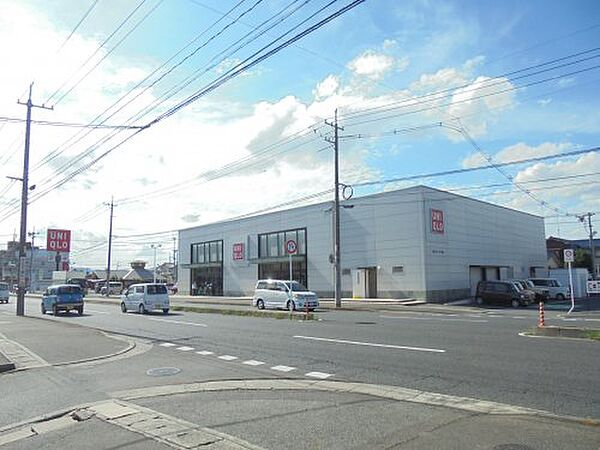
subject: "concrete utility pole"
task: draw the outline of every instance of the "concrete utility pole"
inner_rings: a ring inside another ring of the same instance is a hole
[[[26,254],[25,250],[26,244],[27,213],[28,195],[29,188],[28,183],[29,162],[30,140],[31,118],[31,111],[33,107],[52,110],[52,107],[34,105],[31,100],[33,83],[31,83],[29,89],[29,94],[28,101],[24,103],[18,100],[18,104],[27,106],[24,158],[22,185],[21,214],[20,229],[19,252],[18,277],[18,283],[16,313],[17,316],[23,316],[25,312],[25,295],[26,285],[25,268]]]
[[[587,224],[589,232],[589,241],[591,254],[592,270],[592,275],[593,279],[597,279],[596,266],[595,252],[594,241],[594,236],[597,232],[593,231],[593,226],[590,218],[596,214],[589,212],[578,217],[581,222],[585,225],[585,219],[587,216]]]
[[[335,195],[334,200],[335,204],[334,213],[334,253],[335,275],[335,304],[336,308],[341,308],[341,293],[342,289],[341,278],[340,234],[340,207],[339,190],[340,186],[339,179],[339,138],[338,131],[343,129],[343,127],[338,126],[338,111],[336,108],[335,113],[335,118],[333,123],[325,121],[326,124],[334,128],[334,139],[332,140],[328,138],[324,139],[328,142],[334,144],[334,181]]]
[[[153,282],[156,283],[156,254],[157,248],[163,247],[162,246],[162,244],[151,244],[151,246],[150,246],[154,251],[154,256],[153,275]]]
[[[173,239],[173,283],[177,283],[178,273],[176,259],[177,250],[176,245],[177,240],[174,236]]]
[[[110,293],[110,279],[111,261],[112,239],[113,220],[114,200],[111,195],[111,200],[110,204],[106,203],[104,204],[110,207],[110,217],[109,230],[108,253],[107,271],[106,286],[106,297],[108,297]]]
[[[40,232],[36,232],[34,227],[32,232],[29,232],[28,235],[31,239],[31,248],[30,269],[29,274],[30,286],[30,290],[33,291],[33,271],[34,251],[34,247],[35,237],[40,234],[42,234]]]

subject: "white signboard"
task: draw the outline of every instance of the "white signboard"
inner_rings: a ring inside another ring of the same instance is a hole
[[[592,281],[587,281],[587,291],[588,295],[596,294],[600,294],[600,280],[594,280]]]
[[[575,258],[575,251],[572,249],[564,249],[564,261],[568,263],[571,262],[571,263],[574,262]]]

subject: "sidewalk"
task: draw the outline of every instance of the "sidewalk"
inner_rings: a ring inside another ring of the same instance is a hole
[[[75,407],[57,414],[50,414],[47,420],[34,420],[0,429],[0,445],[7,443],[9,448],[132,448],[203,448],[216,450],[229,449],[303,449],[392,448],[422,450],[437,449],[514,449],[561,450],[567,448],[597,450],[600,443],[597,421],[555,416],[545,412],[463,397],[455,397],[396,387],[342,382],[281,379],[240,381],[219,381],[157,386],[110,393],[111,399]]]
[[[17,370],[36,367],[64,365],[110,357],[127,351],[132,348],[132,344],[120,338],[110,337],[104,333],[90,328],[59,322],[30,317],[19,317],[13,316],[3,322],[0,335],[0,364],[13,364]]]

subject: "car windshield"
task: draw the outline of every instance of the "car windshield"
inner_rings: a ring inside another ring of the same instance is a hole
[[[305,287],[305,286],[298,282],[294,281],[292,281],[291,284],[291,290],[295,292],[305,292],[309,290]],[[287,281],[286,284],[289,288],[290,284],[289,281],[288,283]]]
[[[60,286],[58,289],[58,294],[76,294],[81,293],[81,289],[80,286],[76,286],[74,285],[72,286]]]
[[[0,283],[0,290],[7,290],[9,289],[9,285],[6,283]]]
[[[147,291],[148,295],[165,294],[167,293],[167,290],[166,286],[162,285],[148,285],[147,287]]]

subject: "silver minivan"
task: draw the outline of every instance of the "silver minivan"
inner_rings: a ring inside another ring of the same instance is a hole
[[[121,297],[121,311],[125,313],[129,311],[136,311],[144,315],[147,311],[160,310],[165,314],[169,313],[170,303],[169,296],[167,288],[165,284],[149,283],[143,283],[141,284],[135,284],[129,287],[125,293]]]
[[[565,300],[566,298],[570,296],[569,289],[568,287],[562,286],[558,280],[549,278],[530,278],[529,280],[536,286],[548,289],[549,294],[549,298],[558,300],[559,301]]]
[[[8,303],[10,294],[9,284],[4,282],[0,282],[0,303]]]
[[[295,281],[273,280],[259,280],[256,285],[252,304],[259,309],[272,308],[284,308],[290,311],[308,309],[312,311],[319,306],[318,297],[314,292],[310,291],[300,283]]]

